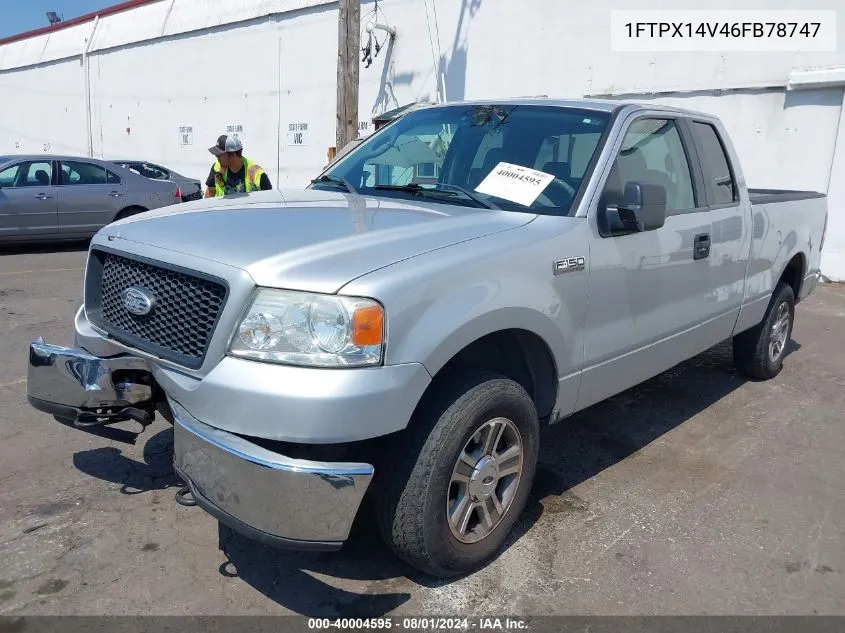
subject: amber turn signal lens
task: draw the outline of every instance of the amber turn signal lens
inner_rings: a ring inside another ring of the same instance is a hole
[[[381,308],[377,306],[371,306],[356,309],[352,316],[352,343],[357,346],[366,346],[381,345],[383,340],[383,313]]]

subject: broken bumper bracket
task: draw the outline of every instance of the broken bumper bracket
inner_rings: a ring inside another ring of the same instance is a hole
[[[72,420],[77,427],[97,426],[133,419],[145,425],[153,421],[153,395],[154,381],[145,360],[126,355],[101,358],[80,349],[50,345],[40,338],[30,344],[27,380],[27,398],[32,407],[62,419]]]

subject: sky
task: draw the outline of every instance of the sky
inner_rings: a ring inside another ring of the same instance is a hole
[[[121,0],[0,0],[0,38],[50,25],[46,15],[47,11],[54,11],[66,20],[119,3]]]

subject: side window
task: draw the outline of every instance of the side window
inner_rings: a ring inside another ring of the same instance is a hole
[[[17,180],[17,177],[21,167],[20,163],[1,170],[0,173],[0,187],[14,187]]]
[[[107,184],[108,181],[106,169],[97,165],[82,162],[68,161],[62,161],[62,167],[63,179],[62,184],[67,185],[86,185]]]
[[[26,162],[15,165],[0,172],[0,186],[11,187],[30,187],[49,186],[51,182],[52,164],[49,161],[45,162]]]
[[[49,162],[33,162],[28,164],[28,170],[25,180],[19,183],[19,186],[35,187],[40,186],[48,186],[51,184],[52,164]],[[27,165],[23,165],[22,169],[26,169]]]
[[[170,178],[170,174],[162,168],[156,165],[146,164],[146,167],[148,171],[148,177],[154,179],[161,179],[166,180]]]
[[[728,204],[737,200],[736,188],[730,168],[726,152],[714,127],[708,123],[694,122],[694,128],[702,154],[702,168],[706,179],[711,185],[715,198],[713,204]]]
[[[136,163],[131,166],[134,171],[149,179],[164,180],[169,179],[170,175],[164,170],[158,166],[147,163]]]
[[[62,163],[61,174],[61,184],[66,185],[79,184],[80,178],[79,173],[71,170],[70,166],[66,163]]]
[[[107,170],[107,180],[108,184],[120,184],[121,180],[119,176],[112,172]]]
[[[690,167],[675,120],[649,118],[635,121],[627,130],[618,155],[613,165],[606,187],[611,200],[620,200],[626,184],[630,182],[659,185],[665,188],[667,193],[667,212],[677,212],[692,209],[696,207]]]

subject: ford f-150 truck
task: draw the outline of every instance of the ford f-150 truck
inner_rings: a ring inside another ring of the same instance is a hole
[[[797,304],[816,287],[827,220],[826,197],[815,192],[749,189],[724,124],[707,114],[647,104],[536,99],[443,104],[411,112],[384,127],[325,170],[305,190],[281,190],[199,201],[143,214],[105,226],[91,242],[84,279],[84,301],[75,317],[75,344],[70,349],[36,340],[29,349],[28,397],[34,407],[82,427],[135,419],[147,425],[158,412],[174,425],[174,467],[186,485],[184,496],[236,531],[280,548],[340,549],[357,515],[373,511],[385,540],[399,557],[431,575],[448,576],[470,572],[494,559],[524,507],[535,475],[541,428],[629,388],[725,340],[732,339],[736,366],[744,375],[767,380],[782,371]]]

